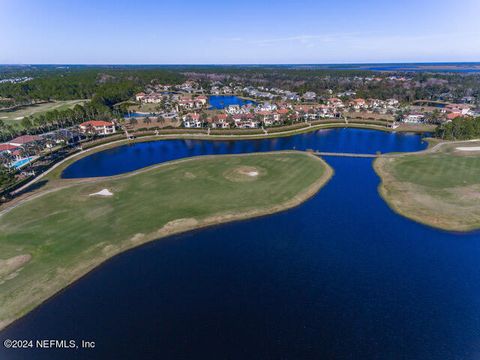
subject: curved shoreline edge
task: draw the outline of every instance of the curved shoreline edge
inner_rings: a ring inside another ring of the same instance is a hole
[[[399,215],[417,223],[439,230],[460,234],[464,234],[480,230],[480,225],[468,225],[453,221],[450,222],[434,221],[430,220],[434,217],[434,213],[423,215],[412,212],[399,205],[395,196],[390,194],[386,184],[395,184],[395,180],[390,172],[386,169],[385,162],[391,160],[385,157],[379,157],[373,161],[372,166],[380,181],[377,188],[378,193],[382,199],[392,211]],[[405,156],[422,156],[441,152],[442,148],[446,146],[460,144],[466,144],[480,141],[478,138],[473,140],[457,141],[442,141],[423,151],[412,153],[406,153],[395,156],[397,158]],[[400,183],[407,184],[405,181]]]
[[[298,193],[292,198],[282,203],[271,206],[263,209],[246,211],[238,213],[229,213],[228,211],[221,215],[212,215],[202,219],[198,219],[196,223],[185,222],[181,226],[171,227],[164,225],[161,231],[157,232],[156,236],[146,237],[135,243],[129,242],[125,245],[108,254],[104,254],[99,258],[87,263],[80,264],[72,271],[72,279],[67,282],[66,286],[54,291],[47,298],[35,305],[30,307],[8,319],[0,321],[0,332],[6,329],[27,314],[44,303],[61,293],[94,270],[98,270],[101,266],[111,259],[120,254],[148,243],[162,239],[170,236],[226,223],[245,220],[269,215],[289,210],[300,205],[308,200],[316,194],[330,181],[334,174],[334,170],[321,158],[312,154],[296,151],[280,151],[270,153],[275,154],[301,153],[311,157],[320,162],[324,169],[323,174],[313,183],[307,188]],[[169,166],[183,162],[209,158],[232,157],[240,157],[266,155],[262,153],[255,153],[251,154],[215,155],[192,157],[159,164],[133,172],[107,178],[113,180],[136,175],[142,172],[150,171],[157,168]],[[7,212],[24,203],[49,193],[77,185],[82,184],[89,183],[88,179],[78,179],[78,181],[71,182],[65,186],[52,189],[36,194],[36,196],[26,199],[20,203],[0,213],[0,217]],[[104,181],[106,178],[94,178],[94,182]]]
[[[364,123],[350,123],[333,123],[319,124],[295,129],[264,134],[256,134],[214,135],[187,133],[151,135],[141,135],[133,139],[114,139],[91,146],[86,149],[71,155],[63,159],[32,180],[11,192],[15,195],[24,191],[53,172],[59,178],[64,169],[76,161],[91,154],[128,144],[132,144],[144,142],[181,139],[190,140],[211,140],[216,141],[264,139],[293,136],[297,135],[325,129],[346,128],[373,130],[388,132],[413,133],[425,133],[429,130],[402,129],[394,129],[379,125]]]

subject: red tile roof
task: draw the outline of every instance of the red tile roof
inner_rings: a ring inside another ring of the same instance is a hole
[[[451,113],[447,115],[447,118],[451,120],[455,119],[459,117],[462,117],[462,114],[460,113]]]
[[[9,144],[26,144],[32,142],[41,140],[41,137],[32,135],[25,135],[18,137],[10,141],[9,140]]]
[[[15,149],[18,147],[13,145],[8,144],[4,143],[6,144],[0,144],[0,152],[6,151],[10,151]]]
[[[93,120],[85,122],[79,125],[82,127],[92,126],[95,127],[112,126],[113,126],[113,124],[112,122]]]

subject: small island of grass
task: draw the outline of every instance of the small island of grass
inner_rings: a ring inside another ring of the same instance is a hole
[[[377,159],[374,164],[376,170],[382,180],[379,191],[391,208],[402,215],[430,226],[453,231],[468,231],[480,228],[480,142],[465,141],[467,142],[442,143],[425,152],[417,154],[407,154],[396,157],[386,157]]]
[[[167,163],[115,177],[69,180],[53,179],[38,193],[0,215],[0,328],[4,327],[23,315],[106,260],[121,252],[146,242],[180,232],[229,221],[249,218],[277,212],[298,205],[316,193],[331,178],[332,170],[324,161],[312,155],[298,152],[280,152],[278,153],[200,157]]]

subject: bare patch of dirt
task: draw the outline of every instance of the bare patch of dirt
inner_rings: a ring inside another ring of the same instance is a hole
[[[393,210],[402,215],[419,222],[447,230],[464,231],[474,229],[479,227],[480,209],[480,186],[479,184],[434,190],[424,186],[407,182],[399,181],[393,176],[390,166],[392,159],[378,159],[375,163],[375,169],[381,176],[382,182],[379,188],[380,193]]]
[[[19,255],[8,259],[0,259],[0,283],[6,280],[8,280],[16,276],[18,272],[25,264],[29,262],[32,258],[30,254]]]
[[[195,179],[196,177],[197,176],[190,172],[185,172],[184,177],[188,179]]]
[[[156,235],[163,236],[170,234],[175,233],[176,233],[189,230],[189,229],[193,229],[198,225],[198,221],[194,218],[183,218],[179,219],[173,220],[165,224],[162,228],[158,230],[158,234]]]
[[[259,167],[247,166],[240,166],[233,168],[226,171],[223,174],[225,178],[233,182],[239,182],[254,181],[263,176],[268,172],[264,169]]]
[[[133,243],[141,243],[145,236],[146,235],[142,233],[138,233],[136,234],[129,240]]]

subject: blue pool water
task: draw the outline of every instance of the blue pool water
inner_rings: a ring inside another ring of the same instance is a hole
[[[21,159],[14,162],[10,165],[16,169],[19,169],[25,165],[32,161],[33,157],[29,157],[27,158]]]
[[[0,347],[0,359],[226,359],[401,359],[416,360],[477,359],[480,352],[480,233],[457,234],[436,230],[411,221],[394,213],[377,194],[379,179],[373,170],[371,159],[326,157],[335,172],[331,182],[310,200],[291,210],[265,217],[225,224],[156,241],[117,256],[0,333],[0,339],[82,339],[96,341],[95,350],[10,350]],[[325,144],[326,134],[313,134],[315,141],[308,138],[271,139],[267,142],[166,142],[141,144],[103,152],[102,158],[86,160],[81,167],[72,166],[70,175],[109,173],[119,157],[126,162],[125,171],[151,162],[171,159],[178,155],[219,153],[218,149],[260,151],[301,144],[320,148],[367,152],[419,150],[425,148],[418,136],[348,130],[336,130],[332,139]]]
[[[210,108],[213,109],[223,109],[229,106],[230,105],[238,105],[242,106],[248,104],[255,104],[255,102],[248,100],[243,99],[236,96],[225,96],[219,95],[221,96],[209,96],[209,100]]]

